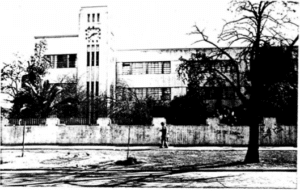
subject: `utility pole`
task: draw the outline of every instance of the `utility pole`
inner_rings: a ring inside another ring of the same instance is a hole
[[[23,136],[22,147],[22,157],[24,157],[25,141],[25,132],[26,124],[26,120],[24,120],[23,132]]]
[[[24,106],[20,109],[21,116],[23,117],[24,124],[23,129],[23,134],[22,149],[22,157],[24,157],[25,143],[25,131],[26,121],[24,117],[25,116],[21,114],[23,114],[23,111],[27,109],[26,105],[22,105]]]

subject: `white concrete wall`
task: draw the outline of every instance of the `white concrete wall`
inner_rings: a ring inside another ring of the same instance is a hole
[[[78,35],[62,35],[60,36],[45,36],[45,38],[47,42],[47,54],[77,54],[78,52],[79,46]],[[44,38],[40,36],[35,40],[40,40],[40,38]]]
[[[76,78],[77,72],[77,68],[55,68],[53,69],[49,69],[47,74],[46,75],[44,79],[46,79],[50,81],[50,83],[59,83],[61,79],[67,78],[72,79],[74,75]]]
[[[118,145],[127,145],[128,141],[128,131],[130,127],[130,144],[141,145],[156,145],[160,144],[161,131],[160,133],[161,126],[126,126],[122,125],[96,126],[73,125],[73,126],[53,126],[27,126],[25,133],[25,144],[70,144],[74,145],[79,144],[86,144],[91,145],[95,144],[100,145],[105,145],[109,144]],[[208,146],[212,146],[216,145],[221,146],[247,146],[249,141],[249,126],[229,126],[219,125],[188,126],[179,126],[167,125],[169,133],[169,143],[174,146],[179,145]],[[261,130],[259,139],[260,145],[267,146],[297,146],[297,127],[293,126],[281,126],[282,131],[278,132],[270,131],[270,136],[265,137]],[[23,126],[2,126],[2,139],[0,143],[6,145],[18,145],[22,144],[23,130]]]

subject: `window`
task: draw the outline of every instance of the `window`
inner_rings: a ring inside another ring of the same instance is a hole
[[[91,66],[95,66],[94,65],[95,61],[94,63],[95,59],[95,52],[92,52],[91,65]]]
[[[171,93],[170,88],[162,88],[162,93],[161,100],[171,100]]]
[[[146,97],[146,89],[144,88],[135,88],[137,89],[133,89],[133,90],[136,95],[138,99],[145,99]]]
[[[157,61],[155,62],[124,62],[122,66],[122,74],[125,75],[133,75],[152,74],[170,74],[171,70],[171,66],[170,61],[166,61],[162,62],[161,61],[157,62]]]
[[[123,73],[124,75],[128,75],[131,74],[131,64],[129,63],[123,63],[122,68]]]
[[[87,86],[86,93],[87,99],[89,97],[90,89],[90,84],[91,83],[87,82]]]
[[[170,100],[171,98],[171,93],[170,88],[133,88],[132,90],[136,95],[138,99],[145,99],[146,97],[150,97],[155,100]]]
[[[71,54],[73,55],[69,55],[69,68],[75,68],[76,58],[76,54]]]
[[[99,96],[99,83],[100,82],[96,81],[96,96]]]
[[[51,66],[54,68],[75,68],[76,66],[76,61],[77,57],[76,54],[65,54],[61,55],[46,55],[48,61],[49,60],[51,62]]]
[[[94,81],[92,81],[91,84],[91,95],[93,98],[94,94]]]
[[[90,52],[87,52],[87,66],[90,66]]]
[[[92,22],[95,22],[95,14],[92,14]]]
[[[96,66],[99,66],[99,45],[97,45],[96,48]]]
[[[87,14],[87,22],[90,22],[90,14]]]
[[[155,100],[160,100],[161,98],[162,92],[160,88],[149,88],[147,94],[147,96],[153,98]]]
[[[162,74],[162,66],[161,62],[152,62],[148,63],[148,74]]]
[[[100,22],[100,14],[98,12],[97,17],[97,22]]]
[[[67,68],[67,55],[57,55],[57,68]]]
[[[133,63],[132,66],[132,75],[134,75],[145,74],[146,68],[146,67],[145,63]]]
[[[171,70],[171,66],[170,62],[163,62],[163,74],[170,74]]]

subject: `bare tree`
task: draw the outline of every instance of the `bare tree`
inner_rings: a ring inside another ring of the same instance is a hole
[[[208,52],[193,54],[191,59],[186,59],[180,58],[183,62],[178,69],[178,74],[186,81],[195,87],[199,87],[205,83],[210,83],[218,81],[222,82],[227,86],[231,86],[234,90],[238,97],[249,110],[250,126],[250,133],[248,151],[245,158],[245,162],[250,163],[259,162],[259,145],[258,141],[259,133],[259,117],[258,115],[260,95],[259,90],[263,88],[262,78],[258,75],[265,59],[261,48],[267,45],[274,46],[279,46],[285,48],[286,52],[290,53],[298,40],[298,25],[295,20],[298,17],[295,15],[297,2],[291,1],[286,2],[282,1],[263,1],[233,0],[231,3],[230,11],[235,14],[235,19],[225,23],[216,43],[210,40],[203,30],[195,25],[195,31],[190,34],[199,34],[201,39],[194,43],[204,42],[215,47]],[[228,66],[233,70],[229,73],[225,73],[220,66],[223,64]],[[217,45],[217,43],[222,41],[228,43],[228,47],[224,48]],[[227,60],[218,64],[214,64],[216,60]],[[244,48],[235,49],[231,47],[238,45]]]

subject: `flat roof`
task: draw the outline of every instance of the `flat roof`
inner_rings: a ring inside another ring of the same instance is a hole
[[[116,51],[139,51],[154,50],[191,50],[206,49],[216,49],[216,47],[192,47],[190,48],[152,48],[146,49],[148,48],[134,49],[119,49]],[[246,47],[219,47],[222,48],[235,49],[239,49],[244,48]]]
[[[89,8],[102,7],[109,7],[106,5],[102,5],[104,6],[84,6],[80,8]]]
[[[36,36],[33,38],[37,39],[50,38],[67,38],[78,37],[78,35],[51,35],[47,36]]]

